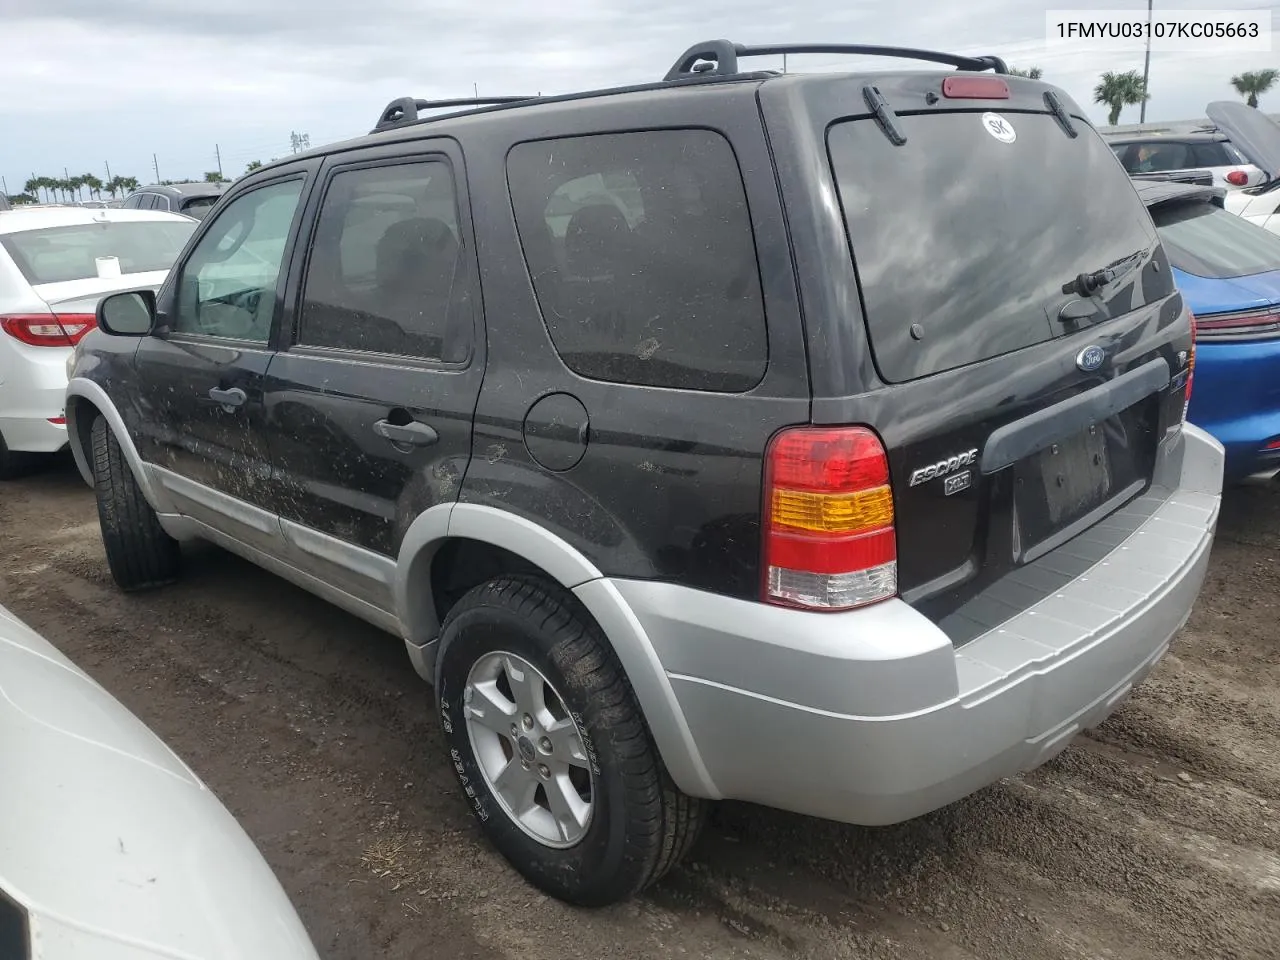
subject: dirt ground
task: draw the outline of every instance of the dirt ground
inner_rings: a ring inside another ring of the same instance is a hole
[[[575,958],[1019,958],[1280,958],[1280,631],[1276,627],[1280,556],[1280,489],[1230,491],[1206,587],[1188,627],[1160,668],[1119,713],[1047,766],[937,813],[894,828],[852,828],[737,804],[723,804],[688,862],[640,901],[597,912],[575,910],[537,894],[491,852],[469,819],[442,755],[439,733],[400,643],[215,547],[191,549],[184,583],[153,594],[126,598],[113,587],[103,556],[92,496],[69,463],[0,488],[0,601],[50,639],[158,732],[219,794],[275,867],[325,960],[418,958],[552,960]]]

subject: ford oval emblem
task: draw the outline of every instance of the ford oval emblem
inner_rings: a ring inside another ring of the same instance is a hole
[[[1080,370],[1086,372],[1092,372],[1097,370],[1105,363],[1106,355],[1101,346],[1091,345],[1081,350],[1077,356],[1076,363]]]

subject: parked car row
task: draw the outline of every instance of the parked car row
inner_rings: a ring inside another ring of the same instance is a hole
[[[395,100],[367,136],[277,160],[229,185],[202,222],[158,211],[79,211],[86,240],[31,236],[0,214],[0,243],[23,282],[3,329],[27,351],[61,349],[63,409],[27,406],[17,419],[69,448],[97,500],[107,565],[123,591],[159,588],[182,575],[181,541],[206,538],[399,637],[433,696],[459,793],[494,846],[537,887],[570,902],[596,906],[629,897],[662,877],[693,845],[710,801],[734,798],[839,821],[886,825],[922,814],[1047,760],[1112,712],[1158,662],[1189,615],[1206,571],[1224,482],[1280,473],[1280,246],[1273,234],[1226,210],[1226,189],[1132,181],[1078,104],[1056,86],[1012,75],[998,58],[905,51],[951,69],[806,75],[746,71],[748,59],[781,51],[714,41],[690,47],[661,81],[623,90],[469,103]],[[1274,179],[1266,132],[1231,116],[1230,142]],[[146,221],[155,259],[105,239],[105,231]],[[902,59],[904,50],[856,46],[846,53]],[[1268,196],[1270,182],[1231,195]]]

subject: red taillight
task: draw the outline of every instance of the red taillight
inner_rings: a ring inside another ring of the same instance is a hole
[[[11,337],[23,343],[34,346],[65,347],[74,346],[95,326],[96,320],[93,314],[46,314],[14,314],[0,316],[0,328]]]
[[[1200,316],[1196,321],[1197,336],[1201,339],[1244,339],[1255,336],[1268,337],[1280,332],[1280,311],[1273,307],[1247,311]]]
[[[988,77],[949,77],[943,80],[942,91],[944,97],[954,99],[1008,99],[1010,95],[1007,82],[998,78]]]
[[[1233,170],[1226,174],[1225,178],[1227,182],[1235,186],[1242,187],[1248,185],[1248,177],[1245,172],[1238,170]]]
[[[892,597],[897,593],[896,546],[893,499],[886,453],[877,435],[863,427],[818,428],[799,427],[786,429],[774,437],[766,454],[762,594],[766,602],[818,610],[844,610]]]
[[[1188,366],[1187,379],[1185,387],[1184,404],[1182,419],[1186,421],[1192,393],[1196,352],[1196,344],[1198,333],[1198,322],[1194,314],[1188,311],[1191,326],[1192,340],[1188,355]]]
[[[1263,450],[1268,451],[1273,451],[1280,450],[1280,436],[1269,441],[1263,446]]]

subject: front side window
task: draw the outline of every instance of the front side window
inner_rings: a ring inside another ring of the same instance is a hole
[[[723,135],[707,130],[661,130],[522,143],[508,155],[508,177],[520,238],[538,303],[555,347],[568,367],[582,376],[610,382],[725,392],[748,391],[763,378],[769,353],[762,290],[743,181],[733,150]]]
[[[305,283],[298,330],[299,344],[428,360],[463,361],[470,344],[465,332],[468,288],[451,167],[442,158],[339,172],[330,182],[319,215]]]
[[[178,291],[178,305],[171,325],[176,332],[265,343],[268,339],[275,307],[277,285],[289,235],[304,183],[299,179],[266,185],[238,197],[220,213],[196,245],[182,269]]]

